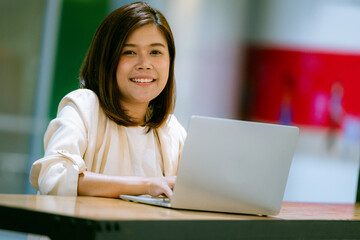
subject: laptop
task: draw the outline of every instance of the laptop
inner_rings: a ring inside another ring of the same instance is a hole
[[[298,127],[263,123],[196,116],[190,119],[187,136],[179,164],[177,177],[171,201],[165,198],[154,198],[146,196],[119,195],[121,199],[135,202],[144,203],[178,209],[209,211],[260,215],[277,215],[280,211],[289,172],[299,133]]]

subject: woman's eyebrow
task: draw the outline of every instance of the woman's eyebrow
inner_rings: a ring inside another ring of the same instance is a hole
[[[149,46],[155,47],[158,46],[166,48],[166,46],[164,44],[160,43],[154,43]]]
[[[155,47],[162,47],[166,48],[166,46],[162,43],[153,43],[148,46]],[[125,42],[124,47],[136,47],[137,45],[138,44],[126,43]]]
[[[124,47],[136,47],[136,44],[126,43],[125,42]]]

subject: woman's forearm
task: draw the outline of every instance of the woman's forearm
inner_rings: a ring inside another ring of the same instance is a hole
[[[157,196],[161,194],[166,194],[170,199],[172,195],[172,189],[175,183],[176,177],[153,177],[123,176],[114,176],[96,173],[86,171],[79,175],[78,184],[78,195],[89,196],[95,196],[117,198],[122,194],[129,195],[134,195],[149,194],[153,196]]]
[[[95,173],[87,171],[79,175],[78,186],[78,195],[91,196],[96,196],[118,198],[122,194],[134,195],[147,194],[148,192],[148,182],[146,178],[133,176],[114,176]]]

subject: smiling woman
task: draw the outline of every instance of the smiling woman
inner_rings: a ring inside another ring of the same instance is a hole
[[[121,7],[109,14],[100,25],[93,39],[80,71],[80,80],[81,88],[66,95],[59,104],[57,117],[51,121],[45,134],[45,156],[34,163],[31,170],[30,182],[42,194],[100,196],[117,198],[121,194],[128,194],[132,195],[147,194],[154,196],[164,194],[171,198],[179,160],[186,134],[184,129],[172,114],[175,102],[174,60],[175,54],[174,40],[169,26],[163,15],[157,10],[142,2],[138,2]]]
[[[82,87],[90,89],[99,95],[100,104],[108,117],[117,123],[126,126],[135,126],[139,123],[130,117],[133,117],[125,112],[129,109],[124,109],[119,100],[123,97],[120,91],[117,78],[119,74],[117,70],[125,60],[134,58],[144,57],[143,52],[137,52],[141,46],[141,51],[145,50],[144,44],[147,44],[151,51],[151,56],[159,56],[156,54],[163,53],[168,55],[169,66],[166,70],[168,77],[164,90],[155,98],[150,101],[146,113],[145,124],[151,128],[156,128],[163,124],[167,119],[169,114],[173,112],[175,103],[175,89],[174,70],[175,46],[172,32],[168,23],[162,13],[145,3],[140,2],[124,6],[114,11],[107,16],[100,25],[95,35],[81,69],[80,76]],[[148,75],[146,69],[143,69],[142,75]],[[164,45],[163,50],[158,45]],[[132,42],[141,40],[143,42]]]

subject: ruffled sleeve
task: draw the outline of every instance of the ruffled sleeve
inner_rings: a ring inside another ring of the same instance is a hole
[[[79,174],[86,170],[86,166],[83,157],[88,145],[89,129],[90,129],[93,116],[97,114],[99,104],[96,95],[91,90],[80,89],[70,93],[63,98],[59,105],[57,117],[51,121],[45,134],[44,139],[45,153],[44,157],[34,162],[30,174],[30,181],[33,186],[40,191],[40,194],[64,195],[77,196],[78,178]]]

